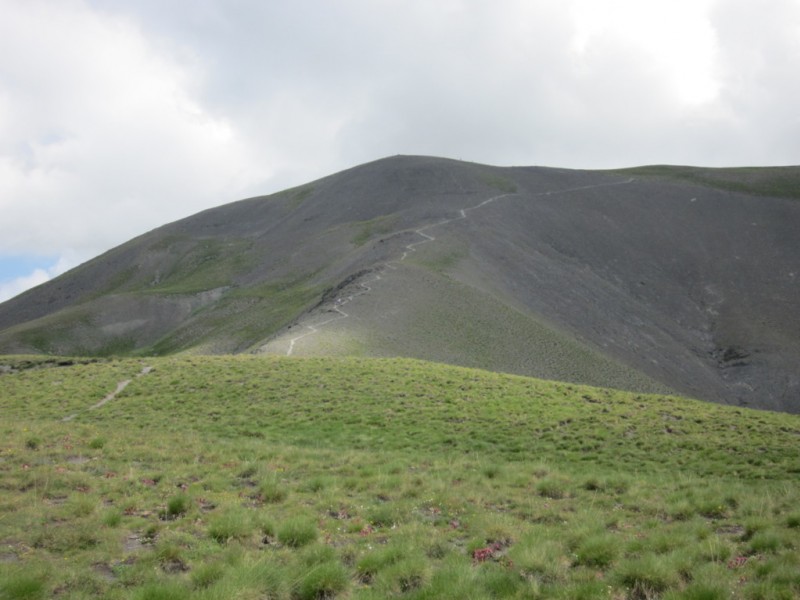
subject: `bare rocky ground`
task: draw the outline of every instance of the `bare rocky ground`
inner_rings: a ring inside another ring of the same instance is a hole
[[[41,287],[0,305],[0,352],[105,353],[235,352],[254,351],[293,355],[344,354],[415,357],[555,379],[646,391],[672,391],[711,401],[800,413],[800,293],[797,282],[800,269],[800,199],[785,197],[792,181],[800,182],[800,169],[720,170],[651,168],[617,173],[523,167],[499,168],[427,157],[395,157],[363,165],[282,194],[224,205],[150,232]]]

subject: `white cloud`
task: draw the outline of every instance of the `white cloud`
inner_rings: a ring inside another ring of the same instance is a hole
[[[708,17],[713,0],[672,0],[668,2],[659,2],[635,0],[608,0],[601,2],[594,0],[573,0],[571,8],[576,30],[574,40],[575,50],[582,55],[592,52],[592,47],[605,39],[624,44],[647,61],[651,70],[664,80],[664,87],[670,91],[671,99],[685,105],[696,105],[713,101],[720,90],[714,68],[716,41],[713,27]]]
[[[196,89],[202,82],[202,70],[197,64],[175,60],[180,51],[164,52],[157,42],[147,38],[131,19],[95,12],[80,2],[44,2],[6,2],[0,28],[0,116],[3,133],[0,152],[0,252],[58,254],[68,249],[88,257],[151,227],[226,200],[233,200],[250,184],[267,176],[267,169],[250,161],[247,147],[224,117],[212,114],[194,99]]]
[[[55,263],[47,267],[35,267],[27,274],[0,280],[0,302],[7,300],[31,288],[44,283],[79,265],[86,257],[82,256],[71,251],[67,250],[64,254],[57,259]]]
[[[35,269],[32,273],[6,281],[0,281],[0,302],[7,300],[31,288],[46,282],[52,278],[47,271],[43,269]]]
[[[738,162],[762,164],[800,164],[800,114],[797,109],[800,99],[800,79],[796,76],[800,69],[800,4],[795,0],[769,0],[763,3],[754,3],[744,0],[727,0],[717,4],[713,13],[713,21],[719,44],[718,70],[723,83],[719,112],[728,115],[728,121],[735,136]]]
[[[434,154],[498,164],[528,164],[596,168],[668,162],[712,166],[800,163],[800,4],[795,0],[549,0],[296,0],[292,2],[162,0],[3,0],[0,33],[0,254],[65,254],[86,259],[145,230],[216,204],[301,183],[365,161],[399,153]]]

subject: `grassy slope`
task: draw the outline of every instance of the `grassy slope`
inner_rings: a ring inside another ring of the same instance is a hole
[[[698,167],[663,165],[653,165],[617,170],[615,172],[643,177],[662,177],[684,181],[695,184],[754,195],[800,199],[800,168],[795,166],[779,167],[702,168]]]
[[[800,419],[667,397],[644,396],[406,360],[187,357],[97,362],[0,374],[0,499],[0,598],[125,598],[387,598],[792,598],[800,594],[798,570]],[[86,410],[128,378],[132,382],[113,400],[96,410]],[[47,359],[2,358],[0,364],[23,366]]]
[[[378,288],[393,285],[389,272],[349,320],[335,322],[323,335],[303,339],[294,352],[300,355],[314,344],[339,353],[405,356],[557,379],[652,392],[673,388],[704,399],[795,411],[796,379],[791,368],[796,346],[793,234],[794,202],[735,199],[715,191],[707,203],[691,204],[694,218],[674,201],[688,190],[685,181],[756,194],[792,196],[800,187],[800,169],[795,167],[752,169],[707,169],[655,166],[608,173],[530,168],[499,168],[421,157],[397,157],[358,167],[301,188],[221,206],[150,232],[1,307],[0,352],[140,356],[186,352],[214,354],[244,352],[272,343],[282,353],[297,330],[330,306],[308,313],[324,293],[357,273],[397,262],[410,243],[414,248],[405,263],[426,268],[426,281],[411,282],[393,296],[403,300],[397,319],[383,310],[388,301]],[[469,219],[440,224],[496,195],[514,192],[520,194],[469,212]],[[751,355],[745,368],[720,370],[727,351]],[[657,236],[661,217],[679,226]],[[414,231],[421,226],[437,240],[431,244]],[[636,185],[606,186],[626,179],[635,174]],[[754,400],[749,390],[763,391]]]
[[[496,297],[453,279],[446,273],[431,268],[432,260],[440,256],[425,247],[399,267],[382,271],[380,281],[371,274],[365,278],[371,292],[359,296],[344,308],[353,318],[335,320],[297,343],[294,348],[294,356],[363,355],[377,357],[413,357],[432,361],[556,380],[647,392],[667,392],[666,387],[582,344],[524,312],[512,308]],[[283,354],[290,338],[298,334],[290,329],[270,348],[273,352]],[[425,257],[424,268],[417,266],[416,256]],[[356,287],[354,293],[359,295],[364,289]],[[359,348],[354,350],[353,340],[358,340]]]

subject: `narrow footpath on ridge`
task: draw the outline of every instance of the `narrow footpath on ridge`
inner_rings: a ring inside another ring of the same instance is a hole
[[[436,237],[425,232],[426,231],[468,218],[468,212],[476,210],[507,197],[520,195],[515,192],[509,192],[491,197],[473,206],[460,209],[457,216],[439,221],[413,230],[413,232],[425,239],[407,245],[398,260],[386,262],[385,266],[390,269],[398,269],[397,264],[405,260],[410,253],[415,252],[417,246],[436,241]],[[316,325],[303,325],[308,331],[290,339],[286,355],[291,356],[298,341],[315,334],[319,332],[319,329],[335,321],[345,319],[351,316],[341,308],[354,299],[368,293],[373,289],[366,283],[373,283],[383,279],[379,273],[374,278],[357,284],[362,289],[358,292],[345,297],[336,299],[332,311],[338,314]],[[636,179],[631,178],[621,181],[596,184],[558,190],[552,190],[530,194],[530,196],[547,196],[603,187],[630,184]]]

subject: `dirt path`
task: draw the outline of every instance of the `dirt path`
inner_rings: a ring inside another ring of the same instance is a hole
[[[123,380],[117,383],[116,389],[108,394],[100,401],[81,412],[85,412],[97,409],[101,407],[112,400],[126,388],[132,381],[132,378],[131,379]],[[140,372],[136,376],[137,378],[146,375],[152,370],[152,366],[144,366]],[[80,412],[66,416],[62,420],[62,422],[68,422],[72,420],[80,414]]]
[[[337,298],[333,308],[333,312],[339,313],[333,317],[315,325],[307,325],[303,326],[309,331],[290,339],[288,348],[286,354],[288,356],[292,355],[296,342],[302,339],[318,332],[318,328],[340,319],[348,318],[350,315],[340,308],[354,299],[369,292],[372,288],[363,282],[357,284],[363,289],[358,293],[352,294],[343,298]],[[369,280],[370,283],[381,279],[381,275],[377,274],[374,279]]]
[[[411,252],[415,252],[417,246],[435,241],[435,237],[425,232],[431,229],[468,218],[468,212],[475,210],[507,197],[519,195],[515,192],[496,195],[473,206],[460,209],[457,216],[447,219],[413,230],[414,233],[424,238],[423,240],[406,245],[404,251],[397,261],[386,262],[386,268],[397,269],[397,263],[404,261]],[[364,283],[358,283],[362,291],[343,298],[337,298],[332,311],[339,314],[322,322],[304,326],[308,331],[289,340],[289,345],[285,355],[291,356],[297,342],[318,332],[320,328],[338,320],[347,318],[351,316],[340,308],[353,300],[369,292],[372,288]],[[553,190],[531,194],[531,196],[547,196],[603,187],[631,184],[636,178],[630,178],[623,181],[595,184],[559,190]],[[370,283],[380,280],[381,276],[377,274],[374,279],[369,280]]]

